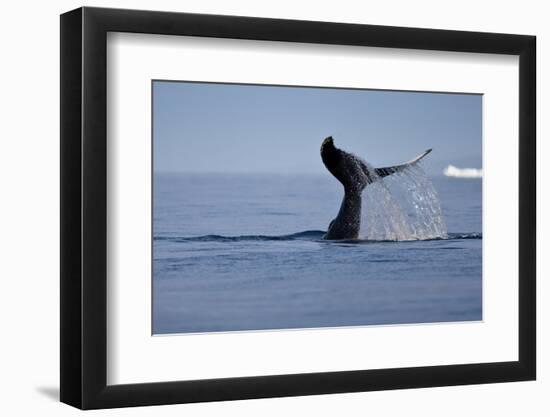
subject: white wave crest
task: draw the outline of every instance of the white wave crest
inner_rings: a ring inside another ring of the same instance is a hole
[[[482,169],[470,168],[458,168],[452,165],[448,165],[443,172],[444,175],[449,177],[468,178],[482,178]]]

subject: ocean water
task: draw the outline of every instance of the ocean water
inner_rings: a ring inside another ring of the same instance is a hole
[[[481,180],[440,177],[429,178],[441,203],[442,227],[446,225],[446,238],[428,235],[426,240],[388,241],[376,229],[376,220],[381,214],[396,215],[381,205],[380,191],[365,189],[363,235],[365,239],[355,242],[324,241],[322,237],[329,223],[337,215],[343,192],[341,185],[327,173],[320,175],[250,174],[182,174],[154,173],[153,254],[153,334],[328,327],[482,320],[482,234]],[[396,178],[386,177],[383,190],[405,208],[399,216],[409,216],[407,204],[418,204],[424,197],[409,188],[395,189]]]

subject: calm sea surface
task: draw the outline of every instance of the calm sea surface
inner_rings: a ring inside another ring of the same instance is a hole
[[[482,320],[482,270],[481,179],[431,178],[439,195],[449,235],[445,240],[346,243],[321,240],[329,222],[337,215],[343,190],[331,175],[156,174],[154,186],[153,297],[153,334],[177,333],[415,323]]]

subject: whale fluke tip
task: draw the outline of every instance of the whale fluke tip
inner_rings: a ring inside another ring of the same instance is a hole
[[[323,154],[324,151],[329,151],[335,148],[334,143],[332,136],[327,136],[323,141],[320,148],[321,153]]]

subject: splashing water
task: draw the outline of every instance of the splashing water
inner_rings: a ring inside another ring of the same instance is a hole
[[[361,227],[359,235],[360,239],[373,240],[419,240],[439,238],[447,238],[447,229],[442,213],[439,198],[433,185],[418,162],[405,168],[401,171],[384,178],[377,177],[374,170],[368,163],[369,170],[375,181],[366,187],[362,196],[362,210]]]

